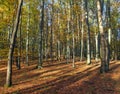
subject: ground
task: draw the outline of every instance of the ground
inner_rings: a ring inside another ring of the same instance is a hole
[[[17,70],[17,69],[15,66],[15,64],[13,64],[13,79],[12,77],[13,83],[12,87],[8,88],[4,87],[6,76],[6,66],[7,66],[6,62],[0,62],[0,94],[120,94],[120,61],[112,61],[110,64],[110,70],[108,73],[102,74],[99,73],[99,68],[100,64],[95,62],[90,65],[86,65],[86,63],[85,61],[81,62],[76,62],[76,67],[74,68],[72,68],[72,64],[71,63],[67,64],[66,63],[62,61],[63,62],[54,61],[53,63],[49,62],[45,62],[42,69],[36,69],[37,63],[36,61],[32,61],[29,66],[24,65],[22,62],[21,67],[22,65],[21,70]]]

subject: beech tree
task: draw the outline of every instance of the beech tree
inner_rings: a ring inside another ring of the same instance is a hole
[[[39,32],[39,56],[38,69],[42,68],[43,60],[43,38],[44,24],[44,0],[42,0],[42,6],[41,13],[43,14],[40,14],[40,19]],[[41,1],[40,0],[40,2],[41,2]]]
[[[10,47],[8,56],[8,60],[7,71],[6,84],[7,88],[8,87],[12,85],[12,61],[14,49],[16,37],[18,29],[20,18],[21,11],[23,0],[20,0],[18,6],[17,14],[16,17],[14,29],[12,35],[10,42]]]
[[[99,1],[101,0],[97,0],[97,7],[98,21],[99,28],[100,34],[100,53],[101,63],[100,72],[103,72],[101,73],[106,72],[109,70],[109,49],[108,46],[109,48],[108,41],[106,38],[103,26],[102,12],[102,5],[103,7],[102,2]]]
[[[91,47],[90,42],[90,28],[88,16],[89,16],[88,9],[88,0],[85,0],[85,3],[86,15],[85,14],[86,18],[87,30],[87,64],[91,64],[91,48],[90,45]]]

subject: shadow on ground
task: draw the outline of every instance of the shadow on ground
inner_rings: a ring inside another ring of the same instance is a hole
[[[117,91],[116,88],[116,83],[118,82],[117,80],[113,80],[111,77],[111,73],[113,73],[113,69],[114,70],[118,68],[120,68],[120,64],[116,64],[111,67],[110,71],[106,74],[100,74],[99,71],[99,67],[97,67],[95,66],[99,66],[97,64],[92,66],[91,67],[86,69],[86,70],[79,72],[76,73],[72,75],[67,74],[67,72],[72,72],[72,70],[65,71],[60,68],[61,69],[57,69],[62,71],[59,72],[64,72],[62,73],[67,75],[61,76],[51,81],[46,82],[41,84],[35,85],[28,88],[21,89],[13,92],[10,94],[14,93],[21,94],[34,94],[32,93],[39,94],[120,94],[120,91]],[[94,67],[96,67],[95,70]],[[39,78],[38,81],[40,81]],[[48,72],[47,70],[46,72]]]

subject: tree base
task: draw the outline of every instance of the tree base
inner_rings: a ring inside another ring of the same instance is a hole
[[[42,66],[38,66],[38,69],[42,69],[43,67]]]

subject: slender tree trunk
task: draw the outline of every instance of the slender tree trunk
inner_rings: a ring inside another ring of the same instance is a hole
[[[50,30],[51,34],[51,36],[50,39],[51,37],[50,42],[50,57],[52,62],[53,60],[53,21],[51,17],[51,32]]]
[[[81,52],[80,61],[84,60],[83,59],[83,51],[84,41],[83,37],[84,39],[84,1],[82,0],[82,19],[81,23],[82,21],[81,34]]]
[[[71,27],[72,31],[72,51],[73,57],[72,55],[73,59],[73,62],[72,67],[75,68],[75,41],[74,28],[74,21],[73,23],[74,19],[74,15],[73,9],[71,15],[72,15],[72,16],[71,20],[72,18],[71,26],[72,24],[72,29]],[[72,6],[72,10],[73,8],[74,4],[74,2],[70,2],[72,3],[71,7]]]
[[[118,54],[117,45],[117,32],[116,31],[118,30],[114,31],[114,59],[117,60],[118,55],[117,52]]]
[[[91,64],[91,48],[90,45],[91,47],[90,42],[90,29],[88,15],[89,17],[88,12],[88,0],[86,0],[85,4],[86,12],[86,18],[87,30],[87,64]]]
[[[73,48],[72,46],[73,50],[72,48],[73,58],[73,69],[75,66],[75,40],[74,33],[74,29],[72,29],[72,34],[73,32],[72,36]]]
[[[47,17],[46,21],[47,19],[46,28],[46,36],[45,49],[45,58],[47,62],[48,56],[48,32],[49,34],[48,29],[49,31],[48,26],[48,15],[47,13]]]
[[[54,38],[53,40],[54,36],[53,33],[54,35],[53,28],[53,24],[54,20],[53,22],[54,17],[53,19],[54,15],[54,10],[53,6],[54,4],[54,0],[52,0],[52,6],[51,19],[51,35],[50,39],[51,37],[50,41],[51,39],[50,44],[50,57],[52,62],[53,60],[53,44]]]
[[[80,25],[79,20],[79,16],[78,14],[76,19],[77,25],[77,39],[76,43],[78,44],[77,48],[77,52],[76,52],[79,57],[80,57]]]
[[[29,67],[28,58],[29,60],[29,53],[28,55],[29,49],[29,36],[30,24],[30,1],[27,2],[29,2],[28,9],[28,13],[29,11],[28,16],[27,27],[27,31],[26,44],[26,63]]]
[[[18,29],[20,17],[21,11],[23,0],[19,0],[19,3],[16,17],[14,29],[12,35],[10,47],[8,56],[8,60],[7,71],[6,84],[7,88],[8,87],[12,85],[12,60],[14,49],[15,42]]]
[[[44,0],[42,0],[42,10],[41,14],[42,12],[41,16],[40,27],[39,31],[40,29],[39,34],[39,56],[38,69],[42,68],[43,60],[42,61],[43,57],[43,38],[44,24]]]
[[[59,13],[58,11],[58,28],[59,32],[58,30],[58,36],[57,47],[58,53],[57,51],[58,55],[57,57],[58,59],[60,61],[61,52],[60,51],[60,27],[59,26],[60,24],[59,19],[60,21]]]
[[[71,3],[67,2],[68,13],[67,20],[67,47],[66,45],[67,49],[67,54],[66,52],[67,56],[67,65],[69,62],[70,56],[70,52],[69,39],[70,27],[70,11],[71,13],[70,8],[70,4]]]
[[[107,24],[108,22],[108,47],[109,45],[108,50],[109,54],[108,52],[108,58],[112,57],[111,56],[111,49],[110,45],[111,47],[112,34],[111,25],[111,21],[110,8],[110,0],[107,0],[107,10],[108,20]]]
[[[35,37],[36,33],[33,32],[32,43],[31,47],[32,46],[31,50],[32,54],[32,60],[36,59],[35,58],[35,50],[36,38]],[[33,28],[35,30],[37,30],[37,25],[35,24]],[[36,16],[34,13],[34,23],[36,23],[35,15]]]
[[[95,58],[96,62],[98,62],[99,56],[99,35],[98,31],[95,35],[95,39],[96,47],[96,53]]]
[[[108,53],[109,55],[108,45],[108,41],[106,39],[103,27],[103,26],[102,11],[101,13],[102,9],[101,11],[102,8],[101,7],[100,0],[97,0],[97,10],[98,18],[98,22],[100,34],[101,38],[100,36],[101,40],[100,38],[100,53],[101,63],[100,72],[103,73],[108,71],[109,69],[109,60]]]

